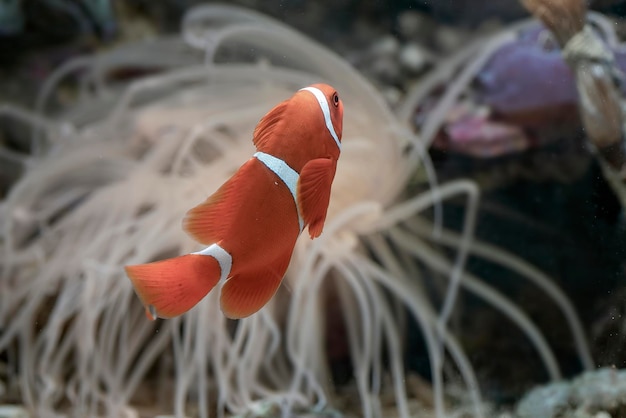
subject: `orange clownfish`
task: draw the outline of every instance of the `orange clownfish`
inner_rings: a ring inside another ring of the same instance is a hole
[[[212,290],[218,283],[222,282],[220,301],[224,315],[231,318],[243,318],[255,313],[269,301],[278,288],[290,261],[296,240],[306,226],[312,239],[320,235],[324,225],[333,181],[341,148],[343,105],[336,91],[327,84],[316,84],[298,91],[289,99],[279,104],[262,118],[255,129],[252,139],[257,151],[237,172],[203,203],[190,210],[183,221],[183,227],[195,240],[209,246],[200,251],[161,261],[124,267],[151,320],[157,317],[170,318],[187,312]]]

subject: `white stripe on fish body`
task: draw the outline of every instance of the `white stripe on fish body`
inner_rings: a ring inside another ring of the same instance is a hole
[[[215,243],[204,249],[198,252],[190,253],[192,254],[210,256],[217,260],[221,270],[220,281],[221,282],[225,281],[229,276],[232,268],[232,256],[225,249]]]
[[[304,227],[304,222],[300,214],[297,198],[297,185],[299,177],[299,174],[284,161],[272,155],[262,152],[256,152],[253,156],[256,158],[279,177],[288,188],[294,200],[298,216],[299,227],[300,233]]]
[[[327,100],[325,96],[322,91],[317,88],[313,87],[307,87],[299,90],[301,91],[305,90],[311,92],[316,98],[319,104],[323,114],[325,121],[326,126],[332,136],[338,147],[341,151],[341,144],[334,128],[330,114],[330,108]]]

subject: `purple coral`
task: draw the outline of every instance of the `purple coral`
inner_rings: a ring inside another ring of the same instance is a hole
[[[560,50],[548,30],[538,24],[523,31],[515,41],[505,44],[495,52],[487,64],[477,76],[477,93],[479,101],[491,107],[495,114],[508,115],[523,112],[534,112],[544,109],[551,109],[566,106],[577,106],[577,92],[573,73],[563,59]],[[622,70],[626,69],[626,54],[622,49],[613,48],[617,63]]]
[[[549,32],[540,26],[536,26],[521,34],[518,39],[503,46],[495,52],[487,64],[477,76],[478,88],[477,92],[481,101],[489,106],[497,113],[507,114],[571,104],[575,104],[577,99],[577,93],[573,74],[563,59],[560,51],[549,37]]]

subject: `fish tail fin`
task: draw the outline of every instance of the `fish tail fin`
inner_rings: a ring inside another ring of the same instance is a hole
[[[219,263],[214,257],[196,254],[188,254],[182,256],[146,264],[134,265],[125,267],[126,272],[132,283],[138,296],[146,307],[146,314],[151,320],[156,317],[169,318],[180,315],[188,311],[207,295],[218,282],[221,276],[221,269]]]

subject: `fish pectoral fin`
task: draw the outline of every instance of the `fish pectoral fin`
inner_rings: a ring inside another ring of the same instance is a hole
[[[301,215],[305,224],[307,224],[311,238],[318,237],[322,232],[330,199],[331,187],[334,177],[336,169],[336,161],[324,158],[312,160],[305,164],[299,176],[298,189],[298,203]]]
[[[260,310],[272,297],[276,292],[282,280],[291,258],[291,250],[286,255],[275,261],[265,268],[258,270],[253,270],[237,273],[222,286],[220,301],[223,313],[227,318],[238,319],[250,316]]]

